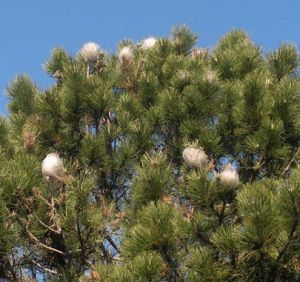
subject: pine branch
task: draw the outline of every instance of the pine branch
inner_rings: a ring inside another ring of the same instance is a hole
[[[77,233],[81,249],[81,254],[82,252],[81,259],[82,265],[84,265],[85,261],[85,254],[84,243],[81,232],[80,227],[79,217],[80,215],[80,211],[79,207],[76,208],[77,216],[76,221]]]
[[[43,270],[49,273],[56,275],[58,273],[55,271],[50,269],[43,266],[39,263],[34,260],[31,261],[31,262],[36,265]]]
[[[219,224],[220,226],[223,222],[224,218],[224,214],[226,206],[226,203],[223,199],[223,202],[221,212],[222,213],[218,214],[219,220]]]
[[[103,244],[102,242],[100,246],[103,252],[103,255],[102,255],[104,259],[108,262],[111,262],[112,260],[112,258],[109,252],[106,250],[104,245]]]
[[[61,255],[65,255],[65,253],[61,251],[46,245],[40,241],[29,231],[27,227],[26,226],[26,231],[29,236],[31,240],[35,241],[38,245],[50,251],[57,253]]]
[[[57,234],[61,234],[61,231],[58,231],[47,225],[41,220],[36,216],[34,212],[32,212],[32,210],[24,203],[25,206],[28,210],[39,223],[44,227],[52,232],[53,232]]]
[[[8,260],[8,265],[7,265],[9,269],[10,274],[11,274],[13,279],[15,280],[13,281],[18,281],[18,276],[13,266],[13,265],[9,259]]]
[[[106,237],[106,238],[111,245],[117,252],[118,253],[120,254],[120,251],[117,246],[109,235],[107,236]]]
[[[287,165],[284,169],[282,173],[280,174],[283,176],[287,173],[290,168],[292,164],[295,160],[299,152],[299,148],[297,148],[296,152],[291,156],[290,160]]]
[[[60,235],[61,233],[61,231],[56,230],[42,222],[33,212],[31,213],[34,217],[35,218],[36,218],[41,225],[46,228],[52,232]]]
[[[295,219],[291,228],[291,230],[289,234],[288,239],[285,245],[281,251],[280,252],[277,258],[277,263],[285,253],[291,243],[291,242],[294,238],[294,234],[296,230],[299,223],[299,216],[298,212],[297,207],[294,206],[295,215]],[[291,196],[293,200],[295,206],[295,204],[296,204],[294,199],[292,195]]]

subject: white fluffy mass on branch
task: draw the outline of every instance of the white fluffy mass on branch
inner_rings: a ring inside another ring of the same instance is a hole
[[[219,173],[220,182],[226,185],[234,186],[238,185],[239,181],[239,177],[237,172],[235,168],[229,163],[228,163],[220,174]]]
[[[144,50],[146,50],[154,47],[157,42],[157,39],[153,37],[150,37],[142,41],[141,48]]]
[[[217,78],[217,73],[211,70],[207,70],[204,75],[204,80],[207,82],[211,84],[217,81],[218,77]]]
[[[208,164],[209,160],[208,157],[202,148],[197,149],[192,147],[188,147],[186,148],[185,148],[182,155],[185,162],[191,167],[196,167],[201,168]]]
[[[42,162],[42,173],[44,177],[48,180],[50,179],[48,178],[53,178],[59,180],[62,175],[63,177],[64,171],[63,160],[61,159],[57,153],[51,153],[46,156],[46,157]]]
[[[131,47],[130,46],[126,46],[122,48],[121,49],[118,54],[119,61],[122,63],[128,63],[132,61],[134,56],[133,53],[133,51]]]
[[[100,46],[97,44],[93,42],[89,42],[85,44],[84,44],[82,48],[80,49],[79,53],[83,58],[86,62],[92,62],[97,60],[101,51],[100,50]]]

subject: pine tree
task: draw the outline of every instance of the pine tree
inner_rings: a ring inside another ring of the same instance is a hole
[[[185,26],[174,28],[171,37],[159,38],[150,37],[137,44],[127,39],[120,43],[116,54],[110,55],[94,43],[86,43],[74,57],[61,48],[54,49],[44,68],[54,81],[52,86],[45,90],[39,89],[26,74],[18,76],[7,88],[9,115],[0,119],[0,281],[236,281],[300,281],[300,173],[299,160],[300,124],[300,81],[298,75],[298,53],[294,44],[283,44],[276,50],[266,55],[243,30],[233,30],[226,34],[213,49],[196,48],[197,36]]]

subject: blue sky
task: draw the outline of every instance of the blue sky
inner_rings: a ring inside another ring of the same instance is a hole
[[[75,54],[85,42],[90,41],[96,42],[112,53],[121,39],[128,38],[138,41],[149,36],[165,36],[169,34],[173,25],[186,23],[199,37],[198,46],[213,46],[221,35],[234,28],[241,28],[246,30],[258,44],[263,46],[265,51],[269,51],[277,47],[282,42],[295,42],[299,47],[300,39],[300,0],[294,0],[259,0],[246,1],[238,0],[213,0],[209,1],[193,0],[155,0],[149,1],[141,0],[49,0],[0,0],[0,113],[5,114],[7,101],[3,93],[7,85],[17,74],[24,73],[29,74],[39,87],[43,89],[50,85],[51,81],[41,66],[49,56],[52,48],[61,46],[67,49],[70,53]]]

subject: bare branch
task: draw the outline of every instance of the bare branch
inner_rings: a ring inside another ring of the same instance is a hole
[[[299,152],[299,148],[297,148],[296,152],[293,154],[289,162],[285,168],[282,173],[282,175],[283,177],[290,168],[292,164],[295,160]]]
[[[108,236],[110,235],[106,236],[106,238],[112,247],[119,253],[120,253],[120,252],[117,246],[110,236]]]
[[[42,226],[46,228],[52,232],[56,233],[57,234],[61,234],[61,232],[52,228],[44,223],[44,222],[37,217],[33,211],[32,213],[32,211],[24,202],[25,206],[33,216]]]
[[[26,228],[26,231],[30,238],[34,241],[40,246],[50,251],[52,251],[62,255],[65,255],[65,253],[61,251],[46,245],[41,242]]]
[[[42,226],[53,232],[57,234],[61,234],[61,231],[60,230],[56,230],[52,228],[44,223],[32,212],[33,213],[31,213]]]
[[[47,268],[43,266],[39,263],[34,260],[32,260],[32,263],[36,265],[45,271],[50,273],[53,274],[57,274],[57,272],[48,268]]]

